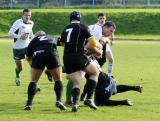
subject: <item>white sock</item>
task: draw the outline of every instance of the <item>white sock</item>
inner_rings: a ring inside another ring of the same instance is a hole
[[[108,76],[111,76],[112,75],[112,71],[113,65],[114,64],[110,63],[108,65]]]

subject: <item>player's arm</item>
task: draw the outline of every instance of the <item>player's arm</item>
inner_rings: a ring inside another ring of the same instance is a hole
[[[19,22],[17,21],[15,21],[10,29],[8,33],[8,36],[11,38],[16,39],[20,38],[20,35],[16,34],[17,29],[18,31],[19,26]]]
[[[110,38],[111,42],[110,40],[110,43],[112,46],[115,41],[114,32],[113,32]]]
[[[16,20],[10,29],[8,33],[8,36],[13,39],[22,39],[23,40],[27,38],[29,33],[25,33],[21,35],[17,34],[19,33],[17,32],[21,24],[17,19],[17,22]]]
[[[29,43],[29,44],[27,48],[26,55],[26,59],[30,65],[31,66],[32,61],[32,57],[34,53],[34,50],[35,46],[34,48],[35,41],[38,41],[34,39]]]
[[[103,45],[107,44],[108,42],[110,45],[111,41],[109,38],[105,37],[101,37],[99,40],[99,42]]]
[[[92,36],[89,38],[88,39],[87,46],[87,50],[88,48],[91,52],[92,53],[99,57],[102,55],[102,45]]]

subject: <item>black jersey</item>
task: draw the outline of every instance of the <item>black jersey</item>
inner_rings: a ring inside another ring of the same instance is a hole
[[[54,38],[48,37],[45,35],[40,35],[42,36],[38,36],[33,39],[28,46],[27,51],[27,55],[26,53],[27,57],[32,57],[34,52],[47,51],[51,51],[56,54],[57,54],[57,48],[55,43],[54,45]]]
[[[91,35],[88,30],[88,29],[85,25],[78,23],[73,23],[65,27],[65,29],[64,29],[62,34],[61,35],[61,42],[65,44],[64,53],[65,54],[72,54],[76,53],[83,54],[84,52],[84,47],[88,38],[92,36]]]

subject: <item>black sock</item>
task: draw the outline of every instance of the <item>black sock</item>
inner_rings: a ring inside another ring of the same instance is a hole
[[[57,81],[55,81],[55,85],[54,88],[56,95],[56,99],[57,101],[61,101],[62,94],[63,86],[61,81],[59,80]]]
[[[83,93],[81,94],[86,95],[88,88],[89,84],[87,79],[86,85],[85,83],[83,91]]]
[[[107,100],[105,103],[105,105],[110,106],[125,105],[126,105],[126,100]]]
[[[136,91],[137,88],[135,86],[121,85],[117,85],[117,93],[120,93],[132,90]]]
[[[78,100],[80,93],[80,89],[78,88],[73,88],[72,90],[73,102],[74,105],[78,104]]]
[[[28,99],[27,103],[30,104],[32,104],[32,101],[36,92],[36,83],[34,82],[30,82],[29,86],[28,87]]]
[[[89,79],[87,80],[88,86],[87,95],[87,99],[92,99],[93,94],[95,90],[97,84],[96,81],[92,80],[93,79]]]

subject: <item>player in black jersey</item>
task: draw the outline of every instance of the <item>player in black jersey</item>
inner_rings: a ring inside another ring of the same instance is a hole
[[[92,52],[99,57],[102,55],[102,51],[96,48],[101,45],[96,41],[94,37],[93,38],[89,32],[87,27],[80,23],[80,20],[81,16],[79,12],[73,11],[70,15],[70,20],[71,24],[67,25],[63,31],[61,35],[61,42],[64,43],[64,51],[63,60],[67,75],[69,80],[72,80],[73,84],[72,92],[73,100],[72,110],[73,112],[77,112],[78,110],[78,100],[80,92],[80,87],[82,79],[85,73],[85,72],[89,74],[89,89],[88,87],[89,93],[86,101],[89,101],[88,106],[94,109],[98,109],[97,108],[92,100],[92,96],[95,89],[98,78],[98,70],[85,53],[85,49],[84,49],[87,42],[87,48]]]
[[[98,64],[97,67],[98,67],[100,72],[99,74],[97,86],[95,92],[95,98],[94,100],[96,105],[99,106],[110,105],[108,106],[119,105],[129,105],[129,106],[133,105],[132,101],[127,99],[125,100],[110,100],[110,98],[111,96],[116,94],[118,93],[122,93],[128,91],[132,91],[130,90],[136,91],[142,93],[142,88],[143,90],[142,86],[139,85],[135,86],[121,85],[117,85],[115,80],[114,77],[110,76],[107,76],[109,75],[103,72],[102,71],[99,67],[100,67],[98,63],[97,64],[96,60],[92,60],[95,62],[95,65]],[[88,76],[86,76],[87,81],[86,82],[85,86],[84,87],[83,94],[82,92],[80,100],[83,101],[86,95],[87,95],[88,89]],[[84,103],[86,103],[85,101]]]
[[[60,65],[59,58],[56,45],[54,42],[55,41],[53,37],[49,36],[46,35],[44,31],[40,31],[35,34],[35,38],[31,41],[28,47],[26,57],[27,55],[27,59],[31,65],[31,81],[28,87],[28,99],[25,106],[24,110],[31,110],[32,102],[33,99],[36,92],[36,84],[38,81],[45,67],[48,69],[52,76],[55,81],[55,85],[54,88],[56,95],[56,107],[62,109],[60,110],[65,110],[66,108],[61,101],[63,85],[62,84],[62,70]]]

